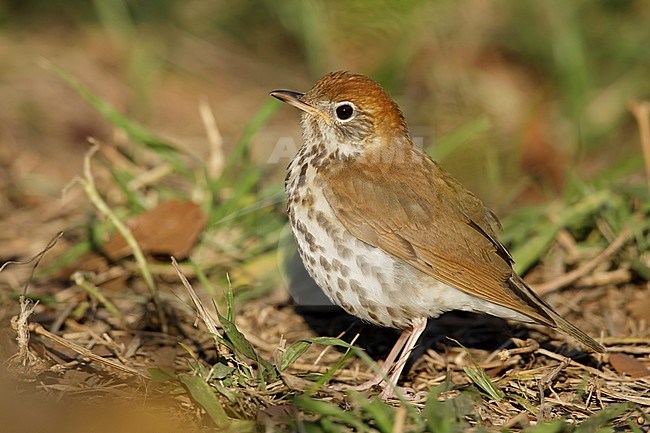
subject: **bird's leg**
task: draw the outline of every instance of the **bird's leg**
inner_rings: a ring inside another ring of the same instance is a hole
[[[396,363],[394,368],[384,389],[381,394],[381,399],[387,399],[393,397],[395,394],[395,389],[404,394],[413,394],[413,390],[398,388],[397,383],[403,369],[408,359],[420,336],[426,328],[427,322],[427,318],[418,318],[413,321],[413,325],[407,340],[404,345],[403,349],[399,358]]]
[[[383,382],[385,378],[389,373],[394,364],[396,358],[413,332],[411,328],[409,328],[404,330],[398,339],[385,360],[381,368],[381,372],[377,374],[371,379],[361,384],[355,386],[335,385],[330,388],[340,391],[345,390],[363,391],[371,388]]]

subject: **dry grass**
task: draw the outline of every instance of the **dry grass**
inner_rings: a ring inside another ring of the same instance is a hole
[[[58,396],[71,405],[83,400],[82,408],[90,412],[96,404],[111,406],[121,399],[166,402],[165,416],[176,417],[197,426],[207,423],[206,416],[190,408],[198,406],[209,412],[211,407],[197,398],[182,377],[196,374],[206,380],[229,421],[250,419],[273,429],[293,427],[295,418],[307,422],[328,417],[345,426],[346,421],[324,409],[293,400],[298,396],[312,395],[312,399],[347,408],[362,417],[363,397],[314,387],[314,381],[342,359],[343,353],[334,347],[314,345],[275,378],[257,379],[262,366],[250,356],[243,356],[237,345],[222,345],[224,332],[206,294],[198,295],[185,280],[189,296],[184,294],[179,283],[170,283],[164,290],[171,290],[178,299],[166,298],[165,305],[171,319],[168,333],[147,330],[147,322],[156,319],[147,305],[118,306],[140,324],[140,329],[116,327],[112,317],[103,310],[87,311],[82,319],[75,313],[84,297],[66,295],[67,301],[45,306],[29,306],[28,300],[14,304],[14,311],[24,306],[15,328],[20,337],[19,356],[6,365],[22,389],[35,388],[36,394]],[[614,317],[610,327],[626,331],[624,337],[602,337],[612,353],[601,358],[575,350],[572,342],[545,329],[531,329],[521,326],[507,328],[503,322],[485,317],[450,314],[436,321],[420,342],[418,354],[404,382],[417,390],[441,389],[440,400],[458,402],[461,419],[482,427],[517,430],[542,422],[559,419],[578,425],[605,408],[620,403],[635,403],[613,414],[614,424],[648,426],[641,413],[650,411],[650,376],[632,378],[613,368],[609,357],[625,354],[648,366],[650,336],[644,324],[630,318]],[[364,348],[375,357],[384,356],[391,343],[385,332],[359,323],[340,312],[301,314],[282,297],[274,301],[252,301],[239,306],[235,323],[259,357],[279,366],[289,344],[303,339],[325,335],[340,336]],[[568,313],[569,318],[592,332],[599,327],[593,309],[607,309],[611,298],[632,302],[637,288],[626,285],[590,289],[590,307],[583,313]],[[331,381],[354,384],[372,377],[372,368],[360,358],[351,357],[337,370]],[[494,400],[473,383],[466,370],[473,367],[473,360],[505,397]],[[419,425],[412,415],[406,416],[404,405],[395,400],[399,410],[389,417],[397,432],[402,424],[407,432]],[[238,380],[230,382],[214,370],[216,366],[241,373]],[[431,396],[409,404],[417,410],[423,410]],[[48,332],[40,323],[65,329]],[[23,335],[32,332],[28,350]],[[35,317],[27,318],[34,307],[38,310]],[[181,385],[195,398],[189,400]],[[462,349],[454,339],[470,348]],[[193,304],[198,315],[187,308]],[[146,412],[154,409],[144,404]]]
[[[539,52],[508,56],[524,47],[480,45],[495,24],[478,8],[451,15],[474,33],[420,47],[391,64],[397,49],[382,63],[383,50],[371,49],[378,77],[396,88],[400,72],[412,61],[412,85],[403,88],[414,123],[442,125],[437,150],[462,174],[481,172],[481,192],[499,207],[515,209],[515,202],[544,203],[542,207],[509,216],[505,238],[528,270],[527,278],[561,314],[608,346],[609,354],[600,357],[584,352],[564,336],[544,328],[529,327],[484,316],[451,313],[431,322],[416,350],[402,383],[429,394],[417,401],[376,401],[377,390],[362,394],[331,391],[329,383],[355,384],[370,377],[398,334],[362,324],[338,310],[295,305],[285,287],[310,284],[278,266],[285,238],[281,184],[282,168],[265,165],[266,150],[259,150],[273,135],[273,105],[264,102],[268,89],[306,81],[286,66],[267,67],[268,58],[241,58],[238,45],[210,46],[183,33],[171,63],[184,66],[190,57],[201,58],[192,81],[164,74],[159,117],[147,124],[184,138],[173,143],[136,124],[142,99],[129,106],[124,81],[97,65],[139,64],[126,39],[113,53],[91,29],[76,52],[64,38],[30,35],[20,42],[0,41],[17,60],[23,51],[59,59],[82,80],[59,71],[77,93],[67,90],[55,73],[35,68],[30,58],[28,68],[6,70],[10,78],[30,74],[19,86],[27,95],[49,93],[42,110],[15,102],[29,115],[13,135],[0,134],[0,306],[0,407],[0,422],[7,431],[51,431],[54,425],[69,431],[379,431],[383,432],[497,430],[541,432],[617,430],[647,431],[650,425],[650,270],[650,210],[638,152],[622,157],[614,143],[636,150],[637,125],[622,119],[628,88],[619,82],[646,83],[643,67],[632,65],[619,81],[595,90],[569,86],[585,74],[578,69],[557,71],[560,82],[539,83],[546,71],[524,66],[526,55],[537,60]],[[104,247],[116,221],[134,249],[133,218],[169,199],[191,200],[199,205],[208,222],[188,256],[171,265],[169,255],[143,250],[136,258],[112,258]],[[584,131],[567,124],[577,100],[596,94],[585,109],[587,146],[610,148],[575,169],[581,173],[600,172],[588,181],[572,180],[565,152]],[[431,39],[428,22],[412,20],[434,8],[424,3],[401,16],[412,31],[394,44]],[[88,135],[100,137],[103,144],[92,165],[87,158],[84,188],[65,186],[82,173]],[[314,32],[314,1],[289,21]],[[551,34],[553,47],[577,49],[581,44],[572,32]],[[306,49],[328,48],[330,32],[302,35]],[[647,104],[632,105],[647,153]],[[354,67],[370,69],[368,58],[359,60],[353,41],[341,55]],[[134,93],[147,93],[141,85],[157,71],[133,71]],[[514,142],[521,134],[522,148],[494,151],[496,141]],[[196,97],[210,88],[214,113],[203,99],[197,110]],[[425,59],[443,60],[448,53],[463,53],[434,69]],[[78,93],[102,114],[75,105]],[[542,92],[557,85],[560,103]],[[528,22],[515,5],[513,23]],[[551,21],[563,19],[559,11],[545,9]],[[617,135],[601,133],[601,123],[611,125]],[[115,109],[94,94],[110,95]],[[70,99],[69,111],[55,109]],[[503,101],[494,97],[493,88],[504,94]],[[56,244],[47,241],[64,229]],[[435,97],[435,103],[420,96],[426,92]],[[616,157],[622,168],[607,166]],[[369,31],[365,38],[387,37]],[[461,153],[466,142],[477,147]],[[510,156],[522,152],[521,162]],[[285,259],[287,269],[297,264]]]

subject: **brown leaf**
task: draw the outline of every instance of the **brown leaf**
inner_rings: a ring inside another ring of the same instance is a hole
[[[610,355],[610,363],[615,370],[620,374],[627,374],[633,379],[645,377],[650,375],[650,370],[642,363],[633,357],[625,354],[620,354],[618,353]]]
[[[199,206],[193,203],[175,200],[171,200],[159,204],[158,206],[128,221],[128,225],[143,252],[155,255],[168,256],[172,255],[179,259],[186,258],[204,228],[207,218]],[[132,254],[131,250],[122,236],[117,231],[104,246],[103,251],[112,260],[118,260]]]

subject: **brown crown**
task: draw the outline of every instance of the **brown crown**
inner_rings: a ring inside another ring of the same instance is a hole
[[[350,73],[346,71],[336,71],[323,76],[305,95],[305,100],[309,102],[324,101],[322,100],[335,102],[350,101],[361,110],[369,115],[373,122],[376,132],[385,137],[392,136],[396,134],[407,135],[406,123],[403,115],[397,104],[393,100],[382,88],[378,83],[363,75]]]

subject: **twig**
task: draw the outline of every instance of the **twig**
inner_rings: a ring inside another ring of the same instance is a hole
[[[630,229],[625,227],[615,240],[600,253],[590,261],[572,271],[561,276],[551,281],[535,286],[534,289],[538,294],[543,295],[547,294],[567,286],[591,272],[601,263],[621,248],[627,240],[630,234]]]
[[[29,350],[29,342],[30,338],[28,322],[28,318],[34,311],[38,303],[31,300],[23,295],[21,295],[19,300],[20,306],[20,314],[11,319],[11,327],[17,334],[16,339],[18,346],[18,352],[12,356],[7,361],[8,365],[20,365],[24,371],[33,367],[42,365],[42,360],[36,355]]]
[[[635,118],[638,125],[642,149],[645,162],[645,167],[649,191],[650,189],[650,102],[646,101],[641,102],[635,101],[631,101],[627,104],[629,109]]]
[[[596,368],[585,365],[580,363],[575,360],[571,360],[570,365],[579,368],[592,374],[600,378],[607,380],[618,382],[633,382],[637,379],[619,377],[599,370]],[[568,358],[554,352],[541,348],[537,350],[538,355],[539,354],[558,361],[562,361]]]
[[[14,264],[22,265],[24,264],[28,264],[35,260],[39,259],[48,251],[55,246],[59,239],[62,237],[63,233],[61,230],[55,237],[51,239],[47,246],[41,251],[29,259],[24,261],[17,261],[9,260],[4,263],[0,267],[0,273],[8,266]]]
[[[199,102],[199,110],[206,132],[208,138],[209,150],[208,160],[206,165],[209,176],[214,179],[219,177],[224,169],[225,161],[223,150],[223,139],[215,120],[214,114],[206,98],[201,98]]]
[[[210,314],[181,270],[176,260],[172,255],[171,261],[174,268],[182,283],[186,289],[196,309],[196,314],[206,326],[208,330],[214,337],[218,352],[222,355],[227,355],[228,353],[225,347],[219,343],[217,337],[223,337],[219,331],[219,326]]]
[[[77,302],[68,302],[58,315],[54,321],[49,327],[49,331],[53,333],[57,333],[60,329],[64,322],[72,312],[77,306]]]
[[[531,339],[525,341],[526,345],[512,349],[504,349],[500,350],[498,354],[501,362],[503,362],[515,355],[519,355],[523,354],[530,353],[537,351],[540,347],[538,342]],[[487,367],[483,367],[484,369]]]
[[[571,358],[564,358],[552,371],[547,374],[540,380],[539,385],[539,393],[540,403],[538,417],[538,421],[544,421],[544,415],[545,395],[544,393],[549,384],[554,381],[561,371],[565,369],[571,362]]]
[[[337,380],[343,381],[348,380],[368,380],[375,377],[375,374],[361,371],[355,368],[354,370],[348,369],[341,369],[337,371]],[[290,369],[304,372],[325,374],[330,370],[330,366],[319,366],[312,363],[305,363],[297,361],[291,364]]]
[[[579,257],[580,254],[577,247],[576,242],[570,232],[566,229],[561,229],[557,234],[556,238],[561,247],[568,252],[570,259],[574,260]]]
[[[607,349],[608,353],[617,353],[638,354],[643,354],[650,355],[650,347],[646,346],[608,346]]]
[[[10,368],[14,367],[23,374],[28,372],[39,373],[46,369],[45,365],[45,361],[40,358],[29,350],[29,343],[30,339],[28,319],[34,312],[38,303],[26,297],[28,287],[42,258],[48,251],[54,247],[63,234],[62,230],[49,241],[44,249],[26,261],[6,261],[0,268],[1,273],[9,264],[27,264],[34,262],[29,276],[24,285],[22,293],[19,298],[20,312],[18,316],[14,316],[11,320],[11,327],[17,334],[16,339],[18,346],[18,352],[5,361]]]
[[[643,345],[647,346],[650,345],[650,337],[642,337],[625,336],[621,337],[605,337],[603,340],[604,344],[611,345],[621,344],[632,345]]]
[[[602,393],[611,397],[613,397],[624,401],[628,401],[636,403],[642,405],[646,406],[650,406],[650,398],[639,395],[633,395],[621,393],[615,391],[610,389],[604,388],[606,389],[602,389]]]
[[[329,350],[332,346],[325,346],[324,348],[319,354],[316,359],[313,363],[314,366],[317,366],[325,355]],[[335,337],[339,339],[343,337],[343,335],[348,331],[346,330],[341,332]],[[360,336],[359,332],[354,337],[351,343],[353,345]]]
[[[77,353],[85,358],[96,361],[121,371],[144,378],[148,378],[148,376],[140,371],[95,354],[89,350],[48,331],[39,324],[31,324],[29,328],[34,333],[45,337]]]
[[[100,344],[109,349],[118,359],[124,366],[127,362],[127,358],[122,355],[122,350],[107,332],[103,332],[102,335],[98,335],[92,328],[81,324],[72,319],[69,319],[65,321],[67,331],[66,335],[71,335],[71,330],[79,331],[77,334],[91,337],[91,341],[86,345],[86,349],[91,350],[95,345]]]
[[[128,188],[133,191],[137,191],[137,190],[149,185],[159,183],[161,179],[166,178],[169,174],[173,173],[174,169],[171,165],[166,163],[162,163],[145,172],[141,173],[134,178],[128,182]]]
[[[35,271],[44,255],[57,244],[58,240],[62,237],[64,232],[60,231],[50,240],[44,249],[29,259],[25,261],[13,261],[11,260],[7,261],[0,266],[0,273],[8,266],[14,264],[22,265],[31,263],[31,262],[35,261],[34,266],[33,266],[29,277],[23,289],[23,296],[27,295],[27,289],[29,285],[33,278]]]
[[[629,282],[634,278],[631,270],[622,268],[606,272],[596,272],[588,276],[582,277],[574,283],[576,287],[602,287],[608,285],[618,285]]]

